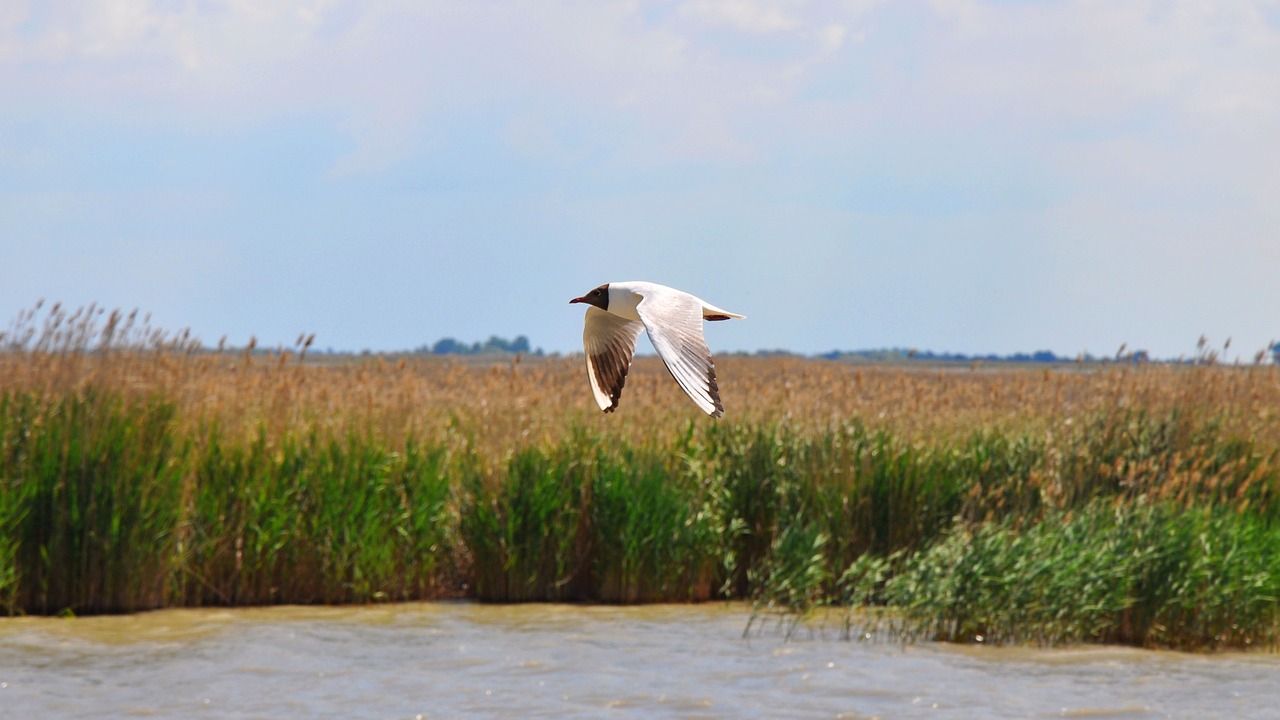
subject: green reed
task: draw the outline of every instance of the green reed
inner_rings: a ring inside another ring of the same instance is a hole
[[[477,469],[478,462],[464,470],[464,491],[459,513],[461,537],[470,554],[477,598],[495,601],[550,600],[588,600],[614,602],[709,599],[714,541],[712,518],[702,499],[702,489],[687,477],[673,476],[659,453],[609,445],[601,438],[577,433],[569,444],[547,451],[529,447],[514,454],[500,476]]]
[[[712,598],[717,528],[717,517],[703,486],[690,474],[672,472],[659,454],[626,449],[599,463],[591,489],[591,538],[594,599],[610,602],[702,600]]]
[[[1275,644],[1280,577],[1269,565],[1280,550],[1277,449],[1232,434],[1212,414],[1119,407],[1061,423],[974,427],[971,432],[909,438],[858,419],[799,429],[782,422],[689,423],[670,440],[630,441],[601,425],[514,447],[503,457],[489,457],[474,440],[483,429],[451,426],[446,434],[388,442],[374,427],[268,424],[232,431],[213,420],[193,421],[163,397],[126,397],[92,389],[60,394],[0,393],[0,603],[8,613],[105,612],[179,605],[364,602],[466,595],[489,601],[573,600],[627,602],[751,598],[761,613],[784,612],[795,621],[828,606],[882,609],[878,625],[907,637],[992,642],[1119,642],[1150,646],[1209,647]]]
[[[49,400],[32,395],[0,396],[0,599],[10,612],[106,612],[138,610],[171,605],[333,602],[420,598],[436,592],[452,568],[453,541],[448,513],[450,488],[443,473],[443,451],[412,444],[395,453],[371,438],[322,439],[314,434],[271,442],[262,434],[247,444],[229,443],[215,427],[200,437],[179,437],[174,430],[174,406],[158,401],[135,404],[93,392]]]
[[[1219,432],[1214,422],[1196,423],[1178,413],[1162,416],[1120,412],[1100,414],[1053,443],[1044,436],[1000,435],[986,428],[951,444],[904,446],[885,435],[839,463],[850,477],[829,470],[821,480],[800,483],[802,502],[779,502],[770,546],[748,575],[758,619],[781,611],[796,622],[822,606],[887,607],[894,622],[869,624],[907,636],[965,641],[1054,643],[1088,641],[1199,648],[1276,643],[1280,572],[1270,568],[1280,541],[1275,493],[1280,481],[1275,452]],[[866,438],[855,426],[844,430],[845,438]],[[826,448],[816,455],[826,463],[834,454]]]
[[[956,641],[1057,643],[1091,641],[1192,649],[1257,645],[1274,646],[1280,637],[1280,574],[1274,571],[1274,559],[1280,551],[1280,530],[1257,519],[1220,510],[1175,508],[1168,503],[1119,505],[1097,501],[1072,514],[1055,513],[1026,529],[1009,520],[958,529],[922,553],[896,559],[900,565],[870,595],[901,612],[886,623],[904,636]]]
[[[392,451],[374,438],[350,436],[344,439],[323,439],[314,433],[270,443],[262,431],[248,445],[227,445],[214,428],[205,439],[205,450],[195,470],[194,497],[185,531],[180,593],[185,604],[255,604],[281,602],[355,602],[376,599],[411,599],[429,595],[453,563],[448,510],[450,488],[443,472],[444,452],[410,443],[403,451]]]
[[[472,558],[474,593],[481,599],[500,601],[558,600],[575,598],[586,561],[582,525],[588,520],[583,512],[583,493],[591,471],[567,446],[547,452],[532,447],[514,453],[501,476],[482,469],[479,462],[470,462],[462,468],[463,497],[460,512],[460,535]]]
[[[0,588],[10,608],[49,613],[69,608],[93,613],[155,608],[166,603],[167,571],[175,556],[175,531],[180,521],[184,459],[189,456],[189,446],[173,434],[174,407],[157,400],[129,406],[119,397],[90,392],[82,396],[66,396],[46,401],[31,395],[0,397],[0,455],[4,463],[0,503],[5,537],[0,543]]]

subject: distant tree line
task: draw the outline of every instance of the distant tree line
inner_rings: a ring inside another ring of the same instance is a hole
[[[1049,350],[1041,350],[1003,355],[993,353],[975,354],[940,352],[902,348],[889,348],[858,350],[834,350],[812,356],[823,359],[870,362],[906,362],[911,361],[969,363],[980,362],[1003,363],[1050,363],[1095,362],[1141,363],[1153,361],[1147,350],[1129,350],[1123,345],[1114,356],[1098,356],[1088,353],[1071,356],[1059,355]],[[422,345],[412,351],[419,354],[456,355],[519,354],[544,356],[543,348],[533,348],[526,336],[520,335],[510,340],[495,335],[482,342],[465,343],[451,337],[445,337],[430,345]],[[1218,361],[1218,351],[1209,351],[1202,339],[1195,357],[1183,357],[1167,362],[1212,363]],[[782,349],[762,349],[752,352],[740,351],[723,353],[727,355],[803,357],[805,355]],[[1262,362],[1269,354],[1276,364],[1280,364],[1280,343],[1271,343],[1266,350],[1258,353],[1255,362]]]
[[[897,348],[850,351],[835,350],[819,354],[818,357],[836,360],[860,360],[872,362],[900,362],[914,360],[918,361],[953,362],[1065,363],[1078,361],[1091,362],[1102,359],[1087,353],[1072,357],[1058,355],[1048,350],[1040,350],[1028,353],[1024,352],[1002,355],[993,353],[980,354],[951,353]],[[1117,356],[1115,361],[1144,362],[1150,360],[1147,351],[1139,351]]]
[[[415,352],[425,354],[446,354],[469,355],[498,354],[524,354],[543,355],[542,348],[533,350],[527,337],[523,335],[518,336],[512,341],[495,335],[483,342],[476,342],[468,344],[451,337],[442,338],[430,346],[424,345],[417,348]]]

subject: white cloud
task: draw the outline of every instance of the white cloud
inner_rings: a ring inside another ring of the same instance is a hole
[[[752,0],[689,0],[679,5],[678,14],[682,18],[714,25],[727,25],[742,31],[754,33],[767,33],[796,29],[801,23],[797,19],[783,10],[777,2],[756,2]]]
[[[525,112],[534,107],[545,115],[573,116],[578,106],[631,119],[640,135],[613,140],[652,158],[739,161],[751,153],[743,129],[762,118],[761,109],[788,100],[803,83],[811,60],[841,47],[848,30],[840,23],[801,17],[806,8],[736,1],[689,3],[664,22],[646,25],[634,3],[508,4],[306,1],[266,3],[230,1],[193,4],[123,2],[55,3],[33,32],[20,31],[17,15],[0,28],[0,90],[36,105],[82,106],[130,124],[171,122],[192,129],[234,128],[284,115],[325,114],[349,132],[359,147],[339,170],[378,169],[414,148],[413,134],[438,135],[441,124],[468,113]],[[723,25],[751,34],[807,29],[787,41],[782,64],[702,42],[706,23]],[[655,155],[644,149],[647,144],[665,148]]]
[[[845,26],[836,24],[829,24],[821,29],[820,36],[823,47],[830,52],[838,50],[843,44],[848,33],[848,29]]]

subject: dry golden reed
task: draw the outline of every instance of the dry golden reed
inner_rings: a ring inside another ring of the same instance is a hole
[[[582,427],[639,446],[666,446],[691,424],[712,423],[682,396],[657,357],[638,357],[629,375],[619,410],[604,416],[592,403],[582,357],[477,357],[405,355],[308,355],[313,338],[302,334],[291,348],[205,349],[188,332],[169,333],[151,328],[148,317],[91,307],[71,311],[55,305],[22,313],[0,337],[0,392],[77,393],[93,386],[136,399],[161,397],[179,407],[180,421],[196,426],[215,423],[223,430],[249,437],[263,430],[270,441],[283,433],[372,434],[396,447],[408,439],[432,442],[460,440],[498,460],[529,444],[557,444]],[[941,440],[979,428],[1044,434],[1049,448],[1085,419],[1137,410],[1158,415],[1174,411],[1198,418],[1212,418],[1220,431],[1274,448],[1280,445],[1280,367],[1270,365],[1077,363],[1046,366],[863,364],[800,358],[729,355],[716,358],[727,423],[778,424],[800,432],[834,427],[853,419],[913,441]]]
[[[164,397],[180,407],[183,421],[254,431],[372,432],[394,442],[410,437],[428,441],[459,432],[491,450],[513,449],[533,442],[557,442],[575,426],[585,426],[635,442],[663,442],[689,423],[711,423],[683,397],[656,357],[636,359],[618,411],[604,416],[592,403],[582,358],[463,358],[396,356],[304,358],[289,350],[261,353],[162,348],[85,352],[0,352],[0,392],[75,393],[94,386],[135,398]],[[1135,408],[1161,414],[1172,410],[1219,419],[1232,434],[1280,446],[1280,372],[1275,367],[1181,366],[1170,365],[965,369],[947,367],[869,366],[796,358],[728,356],[716,362],[728,422],[779,423],[801,430],[827,427],[853,418],[917,439],[966,433],[977,427],[1038,428],[1051,436],[1094,414]]]

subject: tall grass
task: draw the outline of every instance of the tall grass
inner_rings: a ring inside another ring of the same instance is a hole
[[[464,499],[460,514],[460,532],[474,564],[475,595],[487,599],[505,601],[554,600],[570,599],[578,592],[577,581],[586,562],[585,535],[581,527],[589,520],[583,509],[583,493],[588,491],[586,468],[564,446],[548,453],[536,448],[521,449],[511,458],[504,474],[497,475],[472,466],[463,477]]]
[[[164,605],[166,573],[175,553],[175,531],[181,519],[182,458],[188,450],[171,432],[175,408],[158,400],[130,406],[117,396],[91,392],[83,396],[64,396],[45,401],[32,395],[0,395],[0,451],[5,459],[3,498],[6,534],[0,549],[12,565],[0,572],[0,578],[7,578],[8,606],[48,613],[70,607],[94,613],[153,608]]]
[[[917,554],[899,559],[900,565],[879,591],[879,600],[902,611],[889,624],[908,636],[964,641],[1052,643],[1094,641],[1194,649],[1262,644],[1273,647],[1280,638],[1280,576],[1273,565],[1280,548],[1280,529],[1252,517],[1214,509],[1181,509],[1168,504],[1093,502],[1074,513],[1055,513],[1024,529],[1009,519],[968,528],[956,528],[946,539]]]
[[[448,505],[450,489],[444,473],[443,452],[411,444],[396,452],[374,439],[351,436],[344,440],[289,436],[273,448],[261,433],[250,444],[227,446],[214,429],[205,437],[206,447],[194,469],[190,513],[184,525],[178,594],[184,604],[256,604],[278,602],[351,602],[375,599],[412,599],[430,595],[453,570]]]
[[[625,451],[598,466],[591,494],[593,563],[592,568],[596,599],[611,602],[633,602],[710,599],[713,594],[718,525],[717,510],[711,503],[704,486],[693,475],[673,472],[656,453]]]
[[[498,476],[471,468],[463,477],[464,495],[459,514],[461,536],[474,564],[475,594],[482,599],[504,601],[541,600],[589,600],[615,602],[710,599],[715,537],[712,514],[702,498],[703,489],[686,477],[673,476],[659,455],[630,448],[608,448],[599,438],[581,434],[571,443],[549,452],[527,447],[513,455],[504,473]]]
[[[637,360],[622,409],[607,417],[591,409],[580,359],[446,361],[395,357],[306,359],[309,341],[267,352],[205,352],[186,335],[159,334],[129,315],[57,310],[20,318],[0,345],[0,605],[9,613],[108,612],[177,605],[362,602],[465,595],[492,601],[563,600],[630,602],[748,598],[763,612],[805,613],[829,605],[884,608],[881,625],[909,637],[1008,642],[1098,641],[1186,648],[1276,643],[1277,580],[1267,561],[1275,556],[1280,482],[1280,371],[1271,366],[1124,366],[1002,370],[855,366],[817,361],[726,357],[720,361],[728,420],[712,423],[687,405],[655,359]]]

